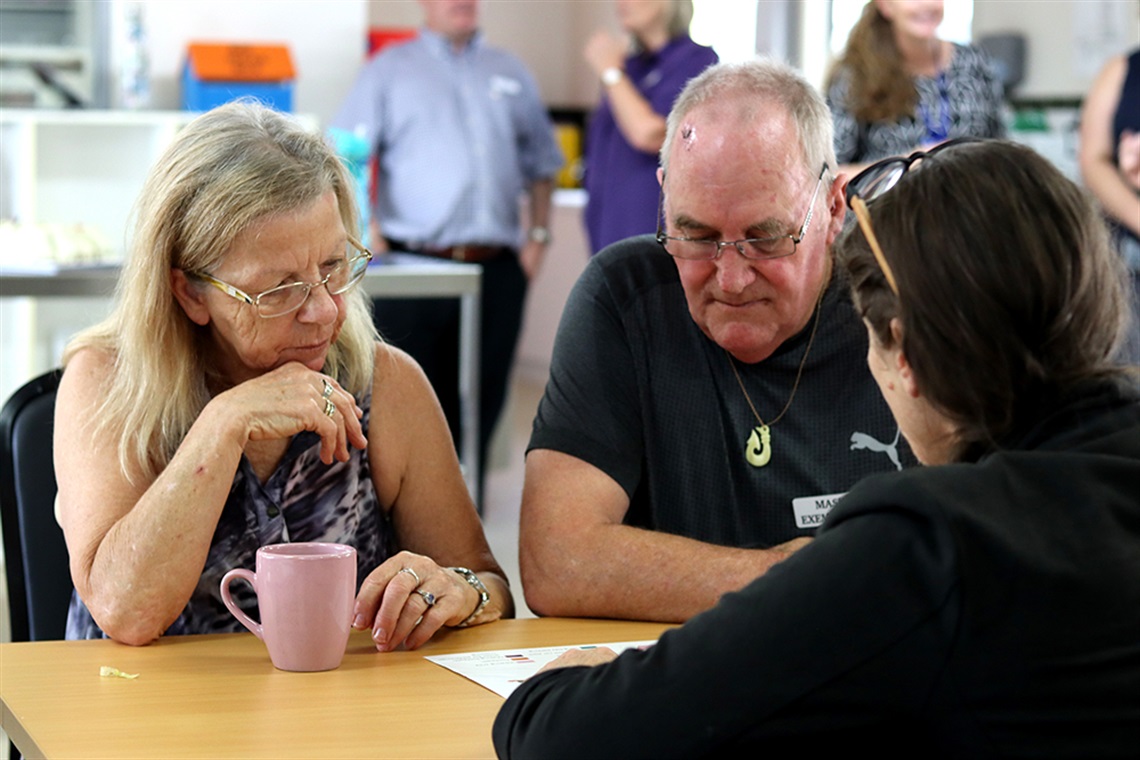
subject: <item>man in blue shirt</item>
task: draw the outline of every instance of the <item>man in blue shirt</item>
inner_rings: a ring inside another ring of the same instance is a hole
[[[484,44],[478,29],[478,0],[421,0],[426,22],[415,40],[385,50],[365,65],[332,125],[354,133],[373,147],[378,161],[377,208],[373,209],[370,245],[374,251],[401,250],[480,264],[484,267],[481,336],[480,463],[485,461],[487,444],[503,405],[528,281],[537,271],[549,240],[548,223],[553,177],[564,162],[534,79],[516,57]],[[458,304],[454,299],[376,300],[374,318],[383,336],[415,357],[430,378],[457,440],[460,434],[457,389]],[[519,200],[524,191],[529,195],[529,225],[520,227]]]

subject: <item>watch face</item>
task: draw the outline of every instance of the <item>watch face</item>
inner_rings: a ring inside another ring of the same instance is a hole
[[[612,86],[620,81],[622,77],[622,73],[621,69],[611,67],[604,70],[601,77],[604,84],[608,86]]]

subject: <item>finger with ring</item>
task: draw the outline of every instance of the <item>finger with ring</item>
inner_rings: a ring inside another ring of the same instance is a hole
[[[417,590],[416,593],[420,595],[423,599],[429,608],[433,606],[437,600],[436,596],[432,592],[421,590]]]
[[[422,581],[421,580],[417,573],[410,567],[404,567],[397,573],[406,573],[411,575],[415,580],[418,587]]]
[[[323,387],[323,391],[321,395],[322,398],[328,400],[332,395],[333,391],[333,387],[327,378],[322,377]]]
[[[331,400],[326,398],[325,403],[324,414],[331,418],[334,414],[336,410],[335,406]]]

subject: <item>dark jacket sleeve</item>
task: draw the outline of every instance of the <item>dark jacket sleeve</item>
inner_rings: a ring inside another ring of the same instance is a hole
[[[819,536],[816,541],[741,591],[725,596],[715,608],[666,633],[653,649],[627,652],[605,666],[554,671],[526,682],[508,699],[494,723],[494,743],[501,758],[567,758],[715,756],[756,748],[823,746],[871,728],[870,723],[922,703],[943,665],[956,609],[954,550],[948,530],[929,515],[886,508],[854,515]]]

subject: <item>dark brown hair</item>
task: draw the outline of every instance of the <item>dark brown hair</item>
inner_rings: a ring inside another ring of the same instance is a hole
[[[869,0],[864,8],[861,16],[850,32],[845,50],[837,60],[829,75],[827,85],[828,90],[840,71],[845,71],[849,82],[846,107],[858,122],[870,123],[884,121],[894,122],[915,115],[918,96],[912,77],[907,73],[889,20],[881,14],[874,1]]]
[[[1032,424],[1043,411],[1091,379],[1125,375],[1129,371],[1112,361],[1128,324],[1123,265],[1110,246],[1105,224],[1088,195],[1028,147],[991,139],[950,147],[911,169],[896,186],[868,204],[873,229],[898,285],[899,296],[893,294],[858,225],[850,225],[835,243],[836,257],[849,278],[856,306],[884,347],[893,347],[890,320],[898,318],[902,326],[902,350],[926,399],[957,426],[960,458],[971,459]]]

